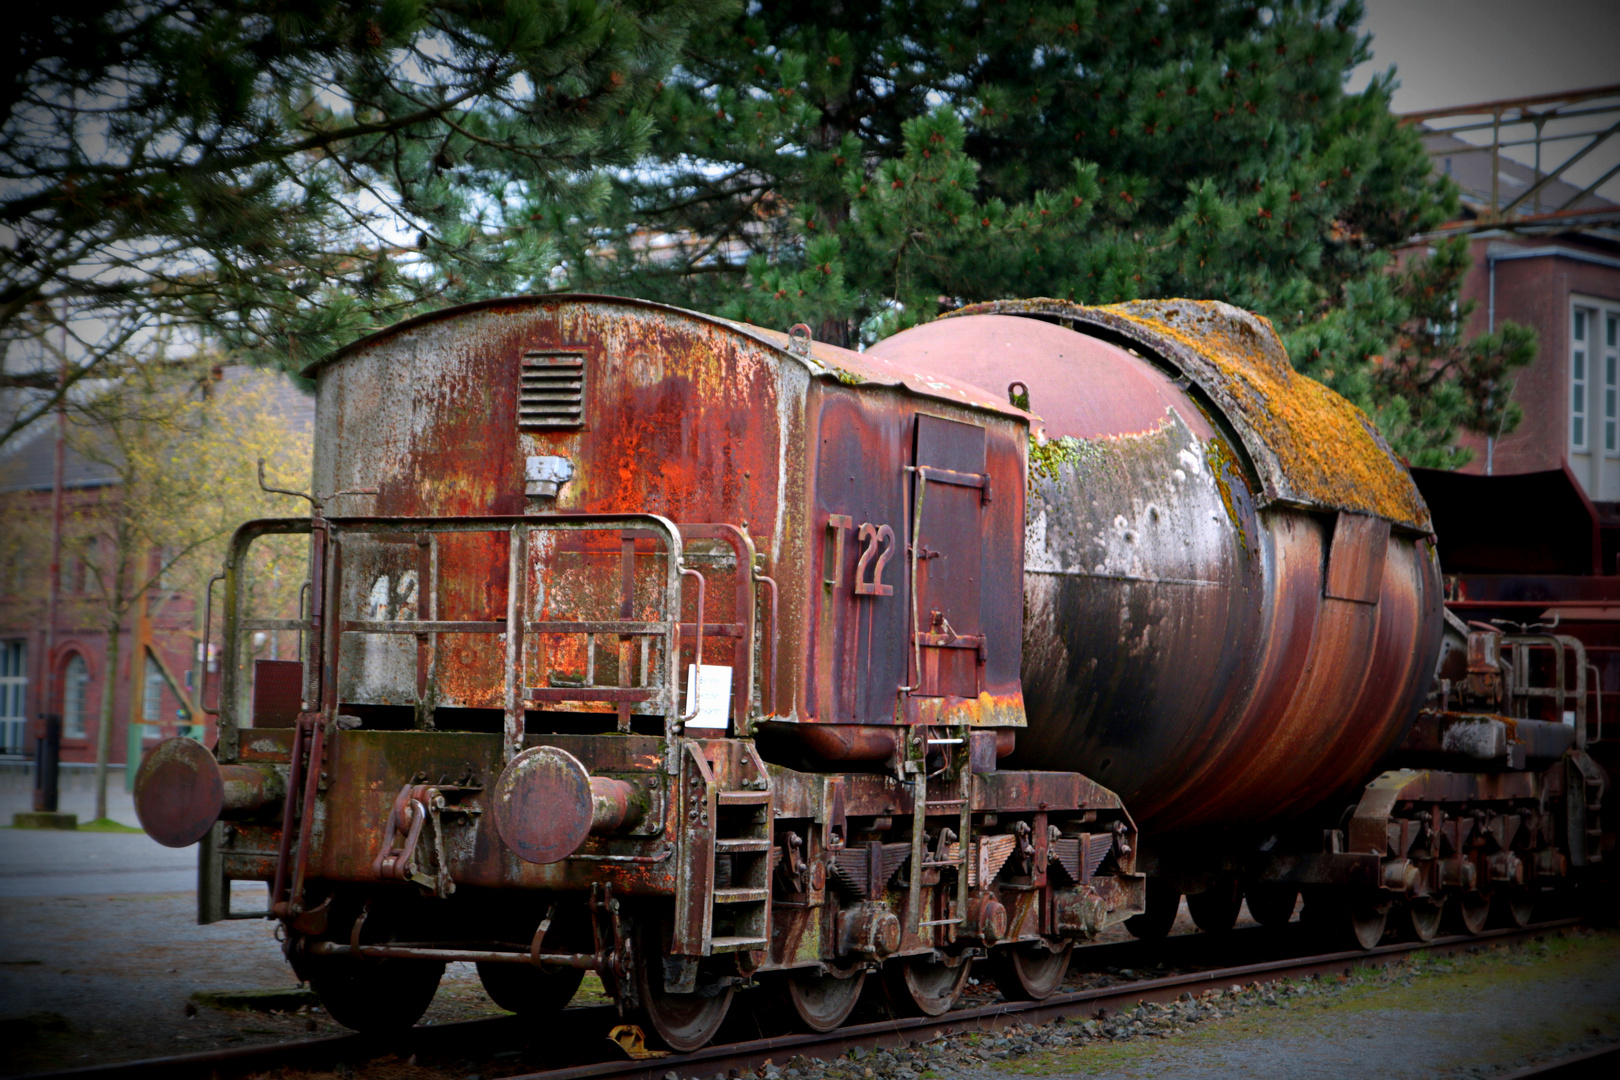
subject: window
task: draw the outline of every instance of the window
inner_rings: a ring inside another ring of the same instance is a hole
[[[26,668],[26,643],[22,640],[0,641],[0,752],[11,754],[25,753],[25,722],[24,701],[27,687]]]
[[[1617,407],[1620,403],[1620,379],[1616,379],[1620,371],[1620,346],[1616,345],[1620,336],[1620,314],[1606,313],[1602,369],[1603,367],[1604,449],[1607,456],[1620,458],[1620,424],[1617,420]]]
[[[95,592],[98,582],[98,562],[100,542],[98,537],[91,536],[84,539],[78,566],[77,592],[85,594]]]
[[[161,731],[157,726],[162,720],[162,705],[165,682],[159,666],[149,654],[145,659],[145,676],[143,690],[142,718],[146,722],[142,737],[155,738]]]
[[[1587,400],[1589,343],[1588,338],[1593,311],[1577,307],[1574,311],[1570,373],[1571,398],[1570,425],[1571,449],[1576,452],[1584,452],[1588,450],[1587,429]]]
[[[65,665],[63,692],[63,738],[82,739],[87,738],[85,716],[87,690],[89,679],[88,668],[82,656],[74,653]]]
[[[1620,305],[1582,299],[1572,307],[1571,341],[1569,363],[1569,441],[1571,454],[1586,454],[1601,451],[1606,458],[1620,459]]]

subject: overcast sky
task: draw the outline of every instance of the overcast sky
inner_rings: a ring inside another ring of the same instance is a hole
[[[1374,74],[1395,66],[1399,83],[1392,105],[1398,113],[1620,83],[1620,0],[1365,0],[1364,30],[1372,34],[1372,61],[1353,70],[1348,88],[1363,89]],[[1620,136],[1614,136],[1565,175],[1585,186],[1620,161]],[[1582,144],[1575,141],[1544,150],[1544,168]],[[1620,200],[1620,176],[1600,189],[1609,198]],[[1597,119],[1605,129],[1618,117],[1612,115]]]

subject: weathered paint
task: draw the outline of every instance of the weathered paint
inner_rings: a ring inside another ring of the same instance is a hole
[[[790,721],[884,724],[950,714],[949,722],[1019,726],[1018,590],[1016,524],[1022,517],[1025,415],[968,384],[814,342],[801,349],[782,334],[641,302],[597,297],[537,297],[488,302],[413,320],[361,341],[310,370],[318,385],[315,485],[332,517],[655,511],[675,521],[736,526],[747,534],[780,583],[775,671],[763,673],[760,712]],[[506,603],[506,538],[493,534],[440,538],[431,554],[408,535],[346,540],[343,607],[377,618],[500,620]],[[500,655],[467,636],[440,635],[430,643],[352,632],[343,636],[339,697],[348,703],[416,707],[423,727],[437,708],[500,708]],[[533,553],[538,619],[617,618],[618,578],[603,569],[617,541],[574,535],[546,541]],[[980,432],[984,448],[971,471],[988,489],[934,483],[921,522],[935,559],[922,561],[914,598],[907,550],[916,529],[918,427],[940,420]],[[585,370],[581,423],[575,428],[530,431],[517,423],[521,357],[530,354],[577,356]],[[591,663],[582,636],[542,637],[531,645],[537,684],[577,681]],[[574,473],[552,500],[525,495],[525,461],[538,456],[568,459]],[[737,622],[736,589],[710,581],[708,622]],[[948,634],[943,644],[913,644],[935,616],[955,635],[986,640],[970,657]],[[736,564],[723,559],[696,568],[736,578]],[[593,661],[611,676],[620,661],[615,655]],[[905,685],[927,700],[905,709]],[[604,705],[557,705],[600,712]]]

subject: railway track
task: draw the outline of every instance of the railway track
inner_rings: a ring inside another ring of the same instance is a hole
[[[36,1073],[21,1080],[109,1077],[221,1080],[287,1067],[305,1070],[331,1069],[342,1062],[356,1068],[381,1057],[496,1061],[508,1068],[524,1059],[546,1058],[554,1068],[506,1075],[509,1080],[660,1080],[671,1071],[682,1077],[709,1077],[753,1070],[770,1060],[779,1064],[797,1055],[829,1060],[860,1046],[869,1051],[926,1042],[941,1036],[996,1031],[1014,1024],[1038,1025],[1060,1018],[1100,1018],[1145,1003],[1166,1003],[1211,989],[1344,972],[1351,968],[1384,966],[1419,952],[1446,954],[1486,945],[1518,942],[1581,922],[1572,918],[1544,921],[1527,927],[1382,946],[1373,949],[1274,957],[1256,962],[1210,966],[1220,953],[1250,955],[1302,942],[1302,935],[1270,935],[1260,930],[1239,931],[1223,939],[1194,934],[1158,942],[1093,946],[1077,954],[1075,968],[1084,971],[1174,968],[1175,973],[1060,993],[1040,1002],[1003,1002],[958,1008],[940,1017],[892,1019],[843,1027],[827,1034],[804,1034],[726,1041],[692,1052],[629,1061],[603,1037],[619,1018],[611,1005],[567,1010],[555,1024],[539,1027],[513,1016],[421,1027],[393,1037],[348,1035]],[[1514,1077],[1586,1075],[1579,1070],[1600,1066],[1606,1073],[1620,1056],[1620,1047],[1544,1066],[1564,1072],[1520,1071]]]

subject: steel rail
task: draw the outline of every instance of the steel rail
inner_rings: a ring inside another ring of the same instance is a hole
[[[1015,1023],[1045,1023],[1061,1017],[1097,1017],[1145,1002],[1166,1003],[1184,994],[1239,984],[1344,972],[1355,967],[1380,967],[1420,952],[1447,954],[1489,944],[1511,943],[1582,923],[1578,917],[1539,922],[1522,929],[1507,929],[1380,946],[1370,950],[1346,950],[1130,981],[1099,988],[1056,994],[1042,1001],[1007,1002],[957,1009],[939,1017],[898,1019],[839,1028],[827,1034],[799,1034],[709,1046],[693,1052],[634,1060],[599,1061],[509,1076],[507,1080],[660,1080],[666,1072],[703,1076],[755,1068],[771,1058],[780,1064],[795,1054],[831,1059],[857,1046],[868,1048],[903,1046],[944,1035],[996,1030]],[[482,1052],[534,1042],[536,1024],[512,1015],[413,1028],[405,1033],[367,1035],[353,1034],[80,1067],[22,1075],[15,1080],[60,1080],[107,1077],[219,1078],[260,1073],[275,1067],[329,1068],[339,1062],[359,1063],[383,1055],[461,1053],[470,1046]],[[582,1031],[605,1033],[618,1019],[615,1007],[606,1005],[567,1010],[558,1016],[567,1022],[557,1033],[576,1036]],[[1159,942],[1093,946],[1076,952],[1076,963],[1083,962],[1085,952],[1198,943],[1196,948],[1214,944],[1206,935],[1188,935]],[[1620,1055],[1620,1046],[1594,1053]],[[1525,1070],[1514,1077],[1544,1075]]]

